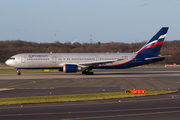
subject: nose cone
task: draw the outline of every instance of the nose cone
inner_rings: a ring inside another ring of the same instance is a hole
[[[9,61],[8,60],[4,63],[7,65],[9,65]]]
[[[10,60],[8,60],[4,63],[9,66],[13,66],[13,62]]]

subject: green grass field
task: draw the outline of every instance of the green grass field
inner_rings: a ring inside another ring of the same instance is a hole
[[[0,69],[0,74],[16,74],[17,72],[17,70],[15,69]],[[42,69],[34,70],[29,70],[23,69],[22,68],[21,73],[26,73],[24,74],[31,73],[45,73]],[[57,70],[49,70],[49,72],[54,72],[52,73],[56,72],[60,72]]]
[[[82,94],[64,95],[56,95],[42,96],[24,97],[5,98],[0,98],[0,105],[9,105],[26,104],[45,103],[63,102],[81,101],[97,100],[112,99],[117,99],[124,98],[135,97],[146,96],[155,95],[159,95],[172,93],[179,92],[177,91],[166,91],[162,90],[160,91],[147,91],[146,94],[127,94],[124,92],[118,92],[100,93],[86,94]]]

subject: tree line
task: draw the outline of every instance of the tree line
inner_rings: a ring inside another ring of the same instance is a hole
[[[111,53],[116,52],[135,52],[139,50],[145,43],[145,42],[134,43],[128,44],[130,43],[113,42],[105,43],[97,42],[99,43],[80,43],[76,42],[73,44],[69,43],[71,42],[63,43],[58,42],[54,43],[42,43],[30,42],[19,40],[8,40],[4,41],[0,41],[0,63],[4,63],[7,59],[13,55],[21,53],[51,53],[49,52],[56,53],[100,53],[107,52]],[[180,64],[180,49],[179,51],[180,45],[180,41],[176,40],[172,41],[165,41],[160,52],[161,55],[172,55],[172,57],[167,58],[163,61],[156,63],[159,64],[174,64],[172,63]]]

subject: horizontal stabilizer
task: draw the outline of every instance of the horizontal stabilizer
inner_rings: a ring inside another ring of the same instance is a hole
[[[153,60],[162,58],[171,57],[171,55],[167,55],[165,56],[160,56],[148,58],[145,58],[145,60]]]

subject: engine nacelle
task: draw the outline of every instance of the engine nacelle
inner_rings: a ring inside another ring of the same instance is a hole
[[[77,72],[78,68],[78,66],[73,64],[64,64],[63,68],[63,72],[68,73],[73,72]]]

